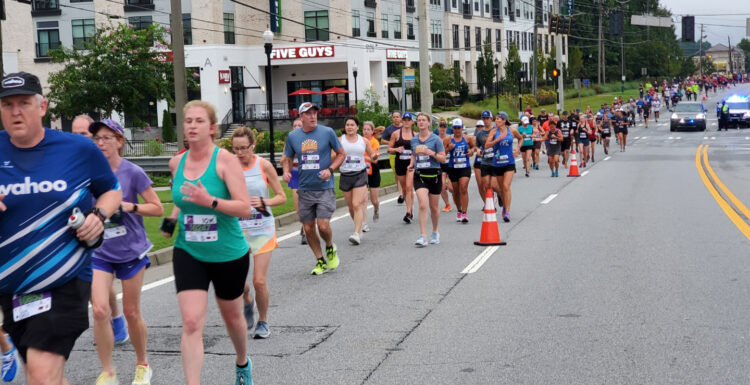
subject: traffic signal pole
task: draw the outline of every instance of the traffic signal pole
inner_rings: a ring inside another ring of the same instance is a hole
[[[561,71],[557,79],[558,104],[557,106],[558,114],[565,110],[564,98],[564,90],[563,71]],[[563,35],[559,33],[555,33],[556,49],[555,48],[556,55],[556,62],[557,68],[563,68],[562,47],[562,43]]]

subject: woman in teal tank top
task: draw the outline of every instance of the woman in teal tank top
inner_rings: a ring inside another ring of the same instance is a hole
[[[173,264],[174,274],[183,324],[182,333],[182,363],[187,385],[199,384],[203,358],[203,328],[206,317],[209,284],[213,283],[217,303],[236,352],[236,383],[252,383],[251,364],[247,351],[247,325],[244,317],[242,296],[249,267],[249,248],[239,224],[238,217],[250,217],[251,206],[240,163],[234,155],[214,145],[213,140],[217,127],[217,117],[214,109],[208,102],[192,101],[184,106],[184,133],[191,149],[170,159],[169,165],[173,175],[172,198],[179,210],[177,220],[179,231],[174,247]]]

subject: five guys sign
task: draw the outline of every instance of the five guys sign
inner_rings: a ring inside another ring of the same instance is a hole
[[[309,46],[307,47],[291,47],[275,48],[272,50],[271,57],[272,60],[295,59],[317,58],[330,57],[334,57],[334,46]]]

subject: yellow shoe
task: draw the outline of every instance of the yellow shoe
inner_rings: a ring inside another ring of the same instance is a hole
[[[152,376],[152,370],[149,366],[137,365],[136,367],[135,376],[132,385],[150,385],[150,380]]]
[[[106,372],[102,372],[98,377],[96,383],[96,385],[119,385],[119,384],[116,373],[111,374]]]

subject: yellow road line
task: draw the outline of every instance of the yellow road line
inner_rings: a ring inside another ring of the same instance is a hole
[[[716,184],[725,194],[730,200],[742,213],[746,218],[750,219],[750,210],[725,186],[719,178],[714,172],[708,160],[707,152],[708,144],[703,149],[703,162],[707,171],[713,180]]]
[[[718,191],[712,184],[702,167],[700,154],[702,149],[707,148],[709,145],[700,145],[696,151],[695,162],[696,167],[703,182],[709,192],[729,218],[746,237],[750,240],[750,227],[733,209],[721,196]]]

